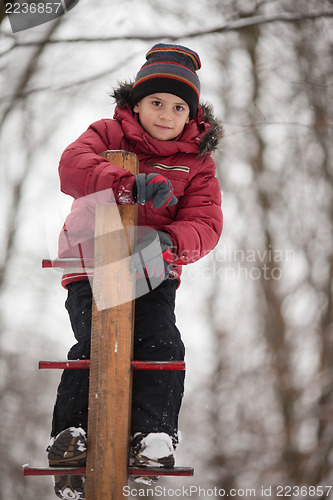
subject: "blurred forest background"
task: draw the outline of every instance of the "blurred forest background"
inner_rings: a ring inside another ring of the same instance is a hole
[[[174,489],[178,485],[199,485],[203,488],[258,488],[279,485],[333,485],[333,315],[332,302],[333,256],[333,129],[333,0],[160,0],[82,0],[69,13],[50,23],[14,34],[0,7],[0,129],[1,135],[0,240],[0,500],[55,499],[50,478],[23,478],[22,464],[46,465],[46,448],[59,373],[37,372],[38,359],[64,359],[73,338],[64,305],[66,294],[60,285],[60,273],[41,269],[41,259],[52,255],[61,218],[72,201],[60,193],[57,166],[62,150],[95,120],[113,115],[113,103],[107,93],[118,80],[132,79],[144,61],[144,55],[154,43],[174,41],[196,50],[201,56],[202,100],[212,102],[226,129],[223,148],[215,157],[223,195],[224,233],[214,253],[186,269],[178,295],[177,318],[187,349],[187,371],[186,392],[181,417],[182,442],[177,453],[178,465],[195,466],[195,478],[167,479],[160,483]],[[310,493],[307,498],[322,498]]]

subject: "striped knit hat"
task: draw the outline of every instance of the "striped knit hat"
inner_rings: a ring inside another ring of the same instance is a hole
[[[146,55],[147,62],[141,68],[137,74],[133,87],[132,96],[132,107],[136,104],[143,98],[154,93],[168,93],[176,95],[182,99],[189,105],[190,111],[190,119],[194,118],[198,109],[200,90],[200,83],[196,71],[200,69],[201,65],[200,59],[197,53],[190,49],[184,46],[159,43],[153,46]]]

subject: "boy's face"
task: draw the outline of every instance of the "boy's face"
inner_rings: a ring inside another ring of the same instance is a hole
[[[155,139],[166,141],[176,138],[183,130],[185,126],[189,121],[189,116],[190,110],[188,104],[176,95],[165,93],[155,93],[145,97],[134,106],[133,111],[138,114],[141,126]]]

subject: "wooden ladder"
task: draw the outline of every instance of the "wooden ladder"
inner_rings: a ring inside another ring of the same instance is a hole
[[[193,468],[175,467],[171,469],[146,467],[128,467],[131,411],[132,370],[185,370],[185,362],[144,362],[132,360],[134,323],[135,274],[129,270],[129,260],[136,241],[137,213],[137,205],[126,205],[118,206],[114,204],[96,205],[94,262],[90,259],[71,259],[43,260],[42,267],[77,267],[93,270],[93,299],[91,349],[91,359],[72,361],[40,361],[39,368],[47,369],[90,369],[88,425],[87,467],[75,468],[24,467],[24,476],[51,475],[86,475],[86,500],[118,500],[123,497],[123,488],[127,483],[129,475],[134,476],[152,475],[157,476],[193,476]],[[138,171],[138,161],[135,154],[124,151],[107,151],[101,154],[112,163],[129,171],[135,175]]]

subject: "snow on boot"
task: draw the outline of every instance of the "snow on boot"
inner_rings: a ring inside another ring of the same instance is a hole
[[[131,465],[138,467],[159,467],[172,468],[175,462],[174,457],[174,450],[171,437],[165,433],[150,433],[146,435],[137,432],[133,437],[131,444]],[[136,483],[152,484],[152,482],[157,480],[157,476],[133,476],[132,478]]]
[[[48,458],[50,467],[76,467],[85,465],[87,450],[86,432],[81,428],[69,427],[71,428],[66,429],[58,434],[48,448]]]
[[[138,433],[134,435],[132,443],[132,451],[134,459],[134,466],[140,466],[163,467],[169,468],[173,467],[175,462],[174,457],[174,451],[171,437],[167,434],[162,432],[160,433],[150,433],[146,435]]]
[[[146,476],[148,475],[138,476],[130,475],[130,479],[136,483],[138,483],[147,485],[151,485],[159,480],[157,476]]]

